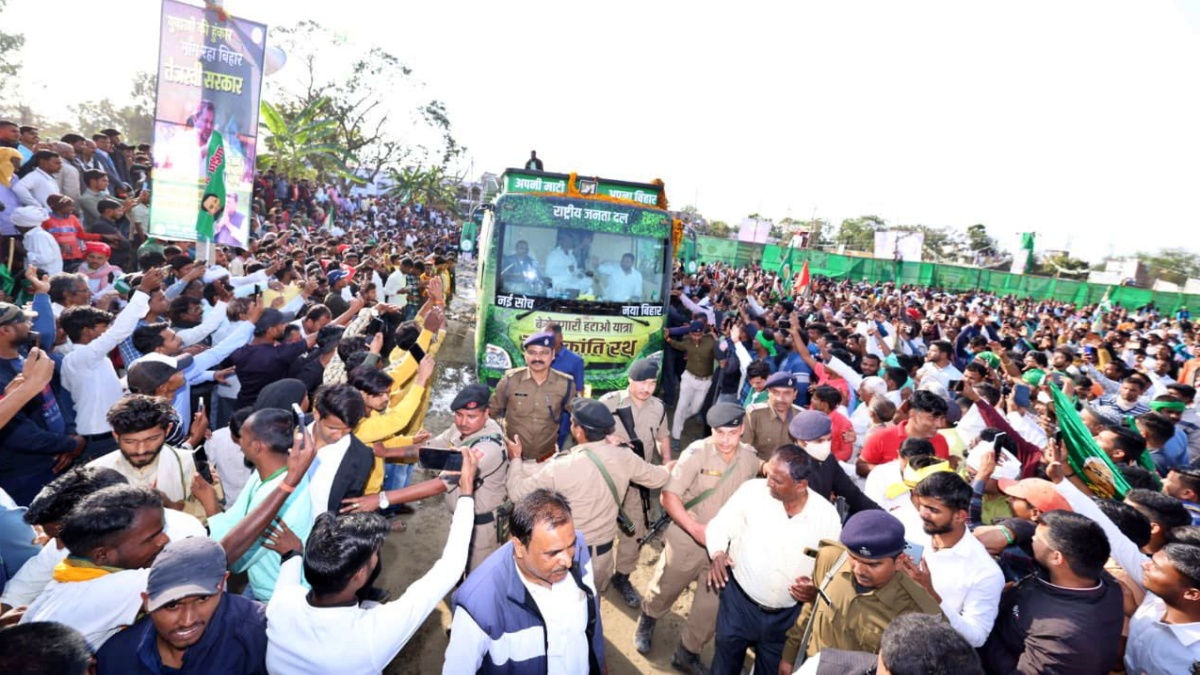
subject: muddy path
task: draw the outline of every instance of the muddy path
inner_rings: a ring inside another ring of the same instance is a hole
[[[474,288],[474,269],[460,265],[458,272],[458,292],[449,304],[446,340],[437,355],[438,363],[425,427],[435,434],[451,425],[450,402],[462,387],[476,381],[474,362],[474,330],[477,305]],[[674,672],[669,660],[677,645],[680,627],[691,601],[691,592],[686,590],[669,613],[658,622],[652,651],[646,656],[637,653],[631,645],[638,611],[627,606],[611,587],[602,599],[602,614],[609,671],[614,675]],[[407,586],[428,571],[440,556],[448,533],[450,514],[440,498],[413,505],[417,513],[401,517],[408,529],[390,534],[382,552],[383,567],[378,584],[392,592],[391,599],[399,598]],[[451,617],[447,602],[443,601],[385,671],[389,675],[425,675],[441,672]],[[661,542],[643,547],[638,568],[630,579],[644,594],[661,552]],[[702,655],[706,663],[712,660],[711,644]],[[429,478],[419,470],[414,475],[414,481]]]

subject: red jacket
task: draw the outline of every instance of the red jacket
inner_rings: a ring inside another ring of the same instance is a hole
[[[51,234],[60,247],[63,260],[82,260],[86,255],[82,241],[102,241],[102,235],[85,232],[78,218],[74,214],[70,214],[67,218],[61,218],[53,215],[42,224],[43,228]]]

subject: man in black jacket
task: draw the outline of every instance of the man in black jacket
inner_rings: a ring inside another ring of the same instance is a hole
[[[1110,556],[1110,547],[1104,531],[1099,524],[1080,514],[1058,510],[1042,514],[1033,542],[1034,554],[1040,569],[1038,574],[1029,576],[1003,594],[999,614],[991,634],[980,652],[988,673],[1105,673],[1118,667],[1118,655],[1124,618],[1122,587],[1102,569]]]
[[[832,422],[827,414],[811,410],[807,410],[794,415],[789,425],[789,433],[813,460],[812,472],[808,479],[809,490],[818,493],[836,506],[844,522],[848,516],[861,511],[881,508],[873,501],[867,497],[849,477],[832,454]]]

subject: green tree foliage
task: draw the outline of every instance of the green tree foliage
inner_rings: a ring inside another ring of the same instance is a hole
[[[876,231],[884,229],[887,223],[881,218],[872,214],[859,217],[843,220],[836,233],[833,237],[833,243],[837,245],[844,245],[847,249],[857,251],[874,251],[874,235]]]
[[[268,99],[274,101],[281,117],[288,122],[320,100],[320,118],[332,122],[336,131],[333,142],[343,148],[346,162],[363,181],[372,181],[385,170],[407,164],[435,164],[445,167],[465,150],[452,136],[450,119],[444,103],[436,100],[420,100],[419,85],[412,76],[412,70],[391,53],[378,47],[362,50],[352,46],[334,32],[312,21],[302,21],[292,26],[273,29],[272,38],[282,46],[296,66],[290,78],[277,77],[268,81]],[[342,175],[336,163],[313,157],[313,169],[321,176]]]
[[[717,220],[709,223],[709,236],[721,238],[727,238],[731,237],[734,231],[732,227],[728,224],[726,222]]]
[[[988,234],[986,226],[982,224],[973,224],[966,229],[967,245],[971,251],[985,251],[998,252],[998,248],[995,240]]]
[[[257,159],[259,167],[273,166],[285,175],[292,177],[314,177],[317,173],[316,167],[325,168],[325,175],[349,176],[345,160],[349,154],[338,142],[337,122],[324,116],[329,101],[321,96],[290,116],[285,116],[270,102],[262,101],[260,105],[260,126],[267,132]]]
[[[8,94],[12,83],[21,69],[20,51],[25,41],[23,34],[0,31],[0,93]],[[0,14],[2,14],[9,0],[0,0]],[[6,25],[6,22],[0,22],[0,25]]]
[[[387,193],[404,201],[421,204],[435,209],[457,209],[456,187],[460,182],[460,177],[450,176],[442,166],[432,166],[428,168],[419,165],[388,170],[392,183]]]
[[[148,143],[152,141],[155,104],[156,82],[156,74],[143,71],[135,74],[131,87],[129,96],[121,98],[122,103],[117,103],[107,98],[96,101],[88,101],[69,107],[75,117],[73,130],[88,136],[102,129],[113,128],[122,131],[125,142]]]
[[[1182,285],[1190,278],[1200,278],[1200,256],[1181,248],[1163,248],[1156,253],[1138,252],[1135,257],[1148,267],[1149,277],[1154,278]]]

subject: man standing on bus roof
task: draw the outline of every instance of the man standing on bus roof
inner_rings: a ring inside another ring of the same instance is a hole
[[[536,150],[531,150],[530,158],[526,163],[524,167],[527,170],[543,171],[543,162],[536,156]]]
[[[620,263],[605,262],[600,264],[596,267],[597,271],[605,277],[605,288],[604,299],[613,302],[640,302],[643,291],[643,276],[634,266],[634,257],[632,253],[625,253],[622,257]]]
[[[523,343],[527,367],[510,369],[499,382],[490,400],[489,409],[493,419],[502,420],[507,444],[528,461],[545,461],[557,451],[557,437],[561,418],[576,394],[575,385],[571,377],[552,369],[550,365],[554,357],[554,335],[549,332],[531,334]]]

